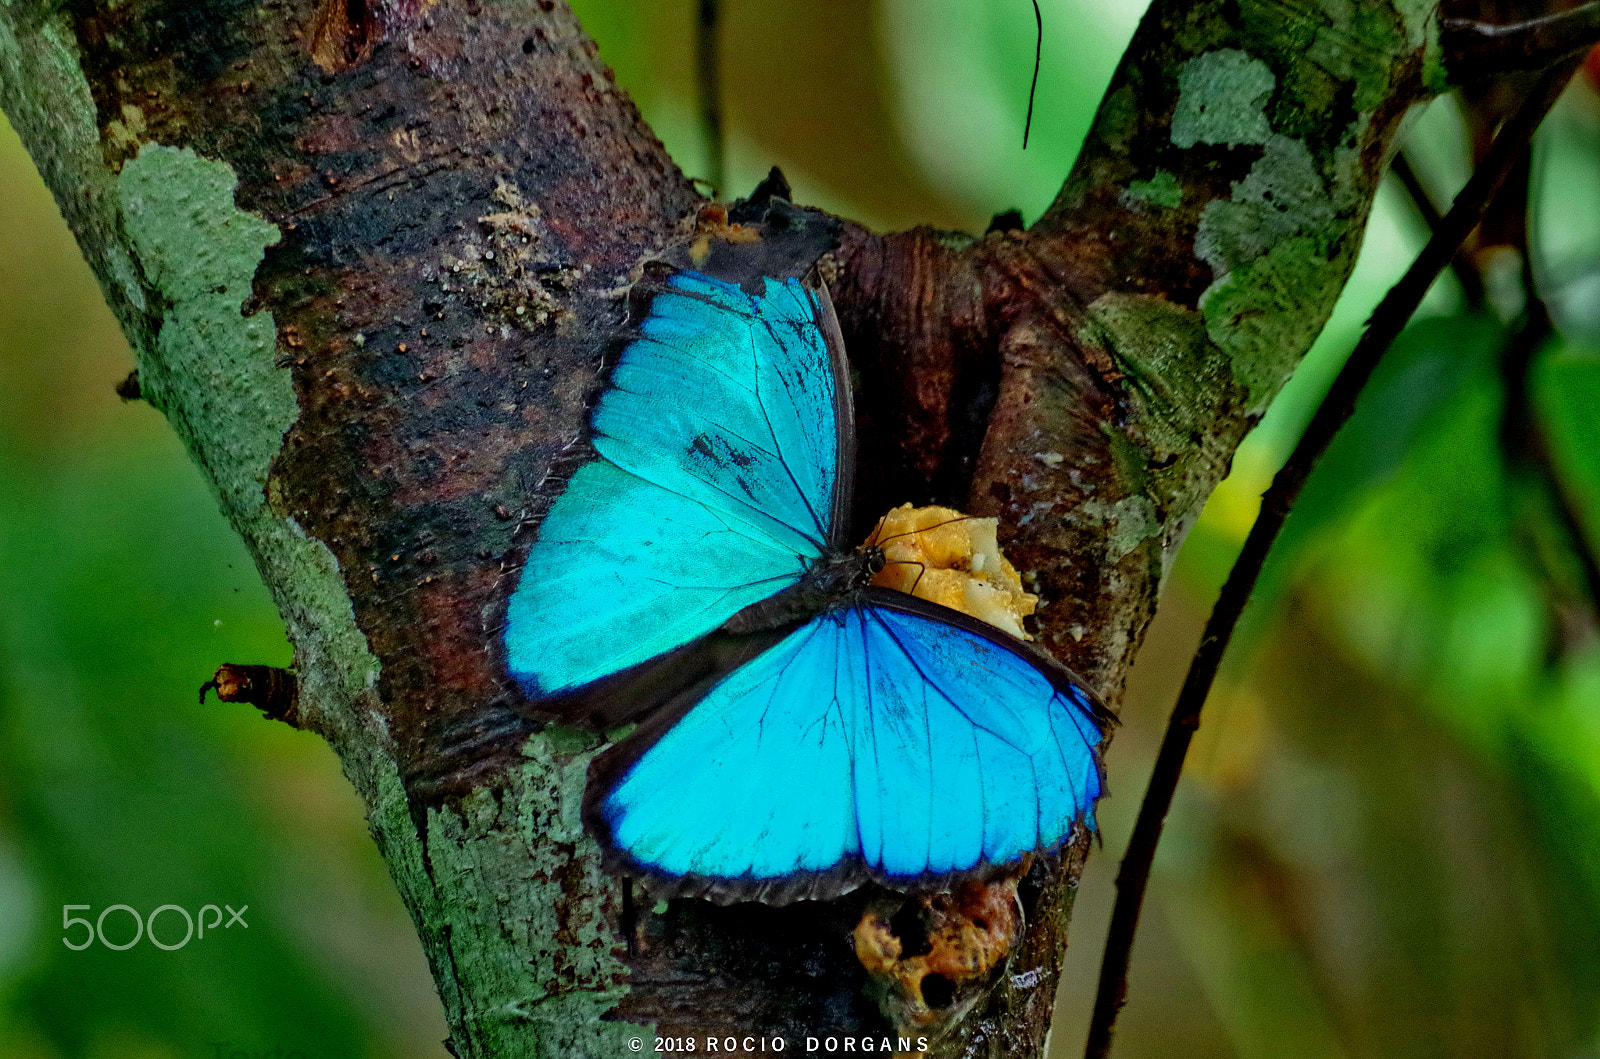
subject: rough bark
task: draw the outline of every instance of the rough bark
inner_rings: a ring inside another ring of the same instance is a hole
[[[620,1055],[645,1019],[665,1035],[882,1034],[886,1029],[849,940],[863,910],[898,908],[899,898],[871,891],[823,906],[718,908],[691,900],[638,909],[631,945],[618,933],[624,892],[604,871],[576,815],[592,740],[523,722],[489,648],[515,529],[553,456],[579,430],[600,337],[619,321],[630,268],[686,231],[701,201],[636,113],[561,0],[338,0],[131,0],[114,4],[15,0],[0,8],[0,101],[44,174],[139,356],[139,388],[183,437],[276,597],[295,650],[300,723],[329,739],[369,809],[370,826],[422,936],[460,1056]],[[1162,574],[1235,449],[1320,330],[1353,265],[1369,208],[1407,111],[1443,87],[1437,20],[1427,0],[1156,0],[1117,72],[1082,155],[1051,209],[1033,228],[974,237],[922,230],[881,236],[853,226],[827,269],[860,385],[860,511],[935,500],[1000,517],[1009,555],[1044,597],[1041,638],[1113,700],[1153,608]],[[1026,926],[1002,974],[974,977],[914,1015],[939,1034],[935,1054],[1038,1055],[1043,1045],[1082,845],[1023,881]]]

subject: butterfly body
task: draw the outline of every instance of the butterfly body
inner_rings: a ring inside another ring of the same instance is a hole
[[[615,860],[662,892],[774,901],[835,895],[870,879],[905,888],[1014,865],[1025,853],[1055,847],[1090,816],[1101,786],[1097,748],[1107,715],[1074,676],[1037,650],[961,613],[869,583],[885,563],[882,549],[847,542],[854,436],[842,343],[825,291],[796,280],[753,275],[736,284],[687,270],[649,274],[634,294],[635,327],[590,414],[590,457],[564,482],[538,526],[507,609],[505,660],[536,712],[607,726],[637,721],[634,731],[591,764],[585,819]]]
[[[722,631],[738,634],[780,628],[858,601],[861,593],[883,561],[881,548],[863,548],[845,551],[829,547],[824,549],[819,557],[808,564],[797,583],[782,592],[750,606],[737,613],[721,626]]]

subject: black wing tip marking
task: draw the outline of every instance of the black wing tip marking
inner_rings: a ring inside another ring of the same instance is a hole
[[[810,529],[784,524],[820,550],[825,541],[835,539],[846,519],[841,517],[840,506],[849,500],[840,490],[840,481],[848,483],[853,473],[853,417],[848,399],[841,403],[840,392],[848,393],[848,378],[837,322],[820,280],[813,272],[801,277],[757,277],[758,284],[768,278],[778,280],[793,298],[792,281],[805,296],[796,306],[809,314],[806,321],[789,320],[798,330],[807,323],[816,328],[827,357],[822,367],[832,382],[835,419],[835,452],[829,518],[821,519],[812,496],[800,483],[788,458],[778,449],[777,433],[760,390],[751,391],[773,443],[769,447],[740,438],[774,459],[782,468],[811,521]],[[761,325],[780,346],[787,345],[774,332],[774,323],[756,304],[757,296],[716,275],[654,261],[646,276],[634,288],[638,295],[633,307],[631,323],[636,334],[654,314],[655,299],[667,294],[715,306],[719,311],[734,314],[751,326]],[[728,287],[749,302],[746,309],[731,307],[702,292],[672,285],[674,276],[689,275]],[[617,351],[617,365],[637,341],[649,341],[640,335]],[[748,507],[755,497],[741,499],[716,484],[723,494]],[[710,458],[709,446],[696,449]],[[751,373],[752,382],[759,382],[759,373]],[[608,375],[606,390],[615,388]]]

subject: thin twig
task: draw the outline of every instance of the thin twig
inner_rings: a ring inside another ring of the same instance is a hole
[[[1154,856],[1189,745],[1221,660],[1272,545],[1312,469],[1346,419],[1384,350],[1401,332],[1426,293],[1480,219],[1486,207],[1575,69],[1569,62],[1546,74],[1496,138],[1495,142],[1409,270],[1385,296],[1295,448],[1264,495],[1261,510],[1222,589],[1173,710],[1117,880],[1118,894],[1111,919],[1085,1059],[1102,1059],[1109,1054],[1116,1017],[1126,999],[1128,964]]]
[[[702,127],[706,150],[706,178],[719,198],[723,194],[725,151],[720,70],[720,0],[699,0],[696,48],[698,81]]]
[[[1600,42],[1600,0],[1591,0],[1583,5],[1555,14],[1519,23],[1495,25],[1468,19],[1445,19],[1441,21],[1441,49],[1445,68],[1454,83],[1480,80],[1513,71],[1529,71],[1542,69]]]
[[[1402,148],[1396,155],[1390,169],[1400,182],[1429,233],[1436,231],[1442,218],[1432,199],[1411,164],[1406,150]],[[1458,248],[1450,263],[1451,272],[1458,282],[1468,309],[1477,312],[1486,306],[1486,294],[1482,276],[1463,250]]]
[[[1506,396],[1500,427],[1501,446],[1512,469],[1523,469],[1547,495],[1559,526],[1580,569],[1587,598],[1596,622],[1600,625],[1600,561],[1584,523],[1579,504],[1567,486],[1558,467],[1551,440],[1537,412],[1531,390],[1531,375],[1539,349],[1554,332],[1547,305],[1537,293],[1524,247],[1527,308],[1522,325],[1507,344],[1501,356],[1500,370]]]
[[[1041,66],[1043,29],[1042,24],[1042,15],[1038,0],[1033,0],[1033,8],[1036,20],[1036,50],[1031,83],[1029,92],[1022,148],[1026,150],[1028,143],[1038,78]]]

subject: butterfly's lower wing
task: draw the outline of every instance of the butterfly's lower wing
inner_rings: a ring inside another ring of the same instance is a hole
[[[713,630],[740,610],[795,584],[829,538],[849,476],[851,431],[838,330],[825,294],[793,280],[751,279],[761,294],[689,271],[652,272],[636,288],[637,336],[622,349],[591,414],[592,457],[571,476],[547,510],[526,553],[519,581],[507,604],[504,638],[506,666],[539,709],[613,674],[678,649]]]
[[[1105,720],[1092,699],[1064,670],[1006,637],[946,610],[885,591],[873,591],[864,603],[829,612],[801,625],[660,722],[596,760],[586,808],[592,828],[629,869],[654,880],[657,889],[729,900],[822,898],[845,892],[868,878],[903,887],[932,885],[1060,844],[1078,821],[1089,820],[1102,783],[1097,750]]]
[[[694,689],[645,723],[637,734],[597,760],[591,768],[584,809],[592,830],[621,860],[625,869],[662,881],[662,892],[778,901],[790,896],[827,896],[821,885],[853,844],[853,811],[848,794],[851,747],[832,691],[840,644],[823,618],[800,627],[707,687]]]
[[[975,619],[899,593],[876,589],[869,594],[876,605],[858,608],[871,707],[865,746],[856,776],[863,858],[891,878],[969,871],[975,864],[1009,864],[1028,852],[1059,845],[1080,820],[1092,826],[1094,806],[1104,788],[1098,748],[1110,716],[1072,674],[1041,652]],[[902,795],[921,786],[930,793],[924,800]]]

